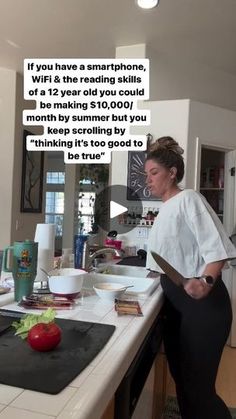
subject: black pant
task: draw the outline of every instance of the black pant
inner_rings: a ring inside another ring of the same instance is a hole
[[[226,342],[230,330],[232,319],[232,311],[229,296],[226,288],[221,279],[217,280],[213,288],[207,297],[199,300],[192,299],[182,288],[178,287],[165,275],[161,275],[161,283],[166,297],[165,306],[165,311],[166,317],[164,331],[164,344],[171,375],[173,376],[176,386],[176,392],[182,419],[230,419],[231,417],[229,410],[221,398],[216,394],[215,383],[219,364],[224,346]]]

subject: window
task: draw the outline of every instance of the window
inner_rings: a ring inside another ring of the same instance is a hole
[[[79,231],[86,234],[92,231],[92,225],[94,221],[94,212],[95,192],[81,192],[79,196],[78,206],[79,210]]]
[[[65,172],[47,172],[46,177],[46,193],[45,216],[45,223],[51,223],[56,224],[56,236],[62,236],[63,232],[64,203],[64,196]]]
[[[49,184],[65,184],[65,172],[47,172],[46,179],[46,183]]]

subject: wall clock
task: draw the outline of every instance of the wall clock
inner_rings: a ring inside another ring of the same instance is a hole
[[[127,182],[127,200],[137,200],[137,195],[140,200],[156,201],[158,200],[157,198],[152,196],[146,184],[146,178],[144,170],[145,161],[146,157],[146,151],[140,151],[138,152],[134,151],[128,151],[128,159]]]

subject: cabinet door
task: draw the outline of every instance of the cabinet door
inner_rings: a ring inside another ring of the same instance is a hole
[[[224,189],[224,178],[225,156],[225,150],[204,145],[205,146],[201,146],[201,159],[200,182],[200,193],[204,196],[218,216],[223,223]]]
[[[201,163],[201,149],[202,145],[201,141],[199,137],[196,138],[195,151],[195,165],[194,184],[194,190],[198,190],[199,192],[200,186],[200,181]]]
[[[224,214],[224,226],[229,236],[236,232],[236,167],[236,151],[232,151],[225,154],[225,191]],[[223,270],[223,274],[222,277],[231,297],[233,314],[233,321],[230,335],[229,340],[229,344],[234,347],[236,347],[236,266],[232,267],[232,265],[229,269]]]
[[[225,217],[224,226],[229,236],[233,233],[233,231],[236,226],[236,172],[235,174],[236,168],[236,150],[225,154],[225,194],[224,211]]]

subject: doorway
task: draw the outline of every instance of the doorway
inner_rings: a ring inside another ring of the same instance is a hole
[[[208,148],[203,146],[201,153],[201,159],[200,182],[200,191],[205,197],[218,216],[223,224],[224,202],[224,183],[225,177],[224,173],[225,167],[225,152]]]

